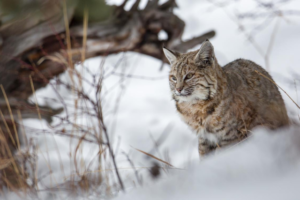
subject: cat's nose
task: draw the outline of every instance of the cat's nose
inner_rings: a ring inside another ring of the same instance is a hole
[[[176,90],[180,93],[182,91],[183,87],[179,87],[181,88],[176,88]]]

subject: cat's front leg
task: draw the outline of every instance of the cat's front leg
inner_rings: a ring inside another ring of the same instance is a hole
[[[200,155],[202,156],[207,155],[211,153],[215,150],[217,146],[210,143],[209,142],[207,139],[199,138],[198,143],[198,150]]]

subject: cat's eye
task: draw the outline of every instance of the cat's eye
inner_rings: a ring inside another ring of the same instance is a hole
[[[193,76],[193,74],[189,73],[191,74],[186,75],[185,79],[191,79]]]
[[[171,76],[171,80],[175,82],[177,81],[176,77],[175,76]]]

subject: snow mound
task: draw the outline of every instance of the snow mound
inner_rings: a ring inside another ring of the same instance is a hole
[[[264,129],[256,129],[253,135],[243,142],[228,149],[220,150],[215,154],[205,158],[200,161],[196,161],[187,169],[174,171],[167,177],[159,180],[154,184],[145,186],[120,196],[116,199],[125,200],[168,200],[166,199],[178,200],[189,199],[187,200],[200,199],[208,200],[212,199],[233,200],[246,200],[261,199],[265,200],[300,199],[300,191],[298,187],[300,184],[300,138],[299,127],[291,127],[274,132]]]

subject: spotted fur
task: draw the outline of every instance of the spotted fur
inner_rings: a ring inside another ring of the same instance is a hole
[[[200,50],[183,54],[178,53],[164,48],[163,50],[171,65],[171,69],[169,75],[169,84],[176,107],[183,120],[196,132],[199,137],[199,153],[202,155],[208,154],[218,147],[221,147],[238,142],[247,137],[251,129],[257,126],[265,126],[272,129],[288,125],[289,121],[284,103],[278,88],[269,80],[257,73],[258,72],[271,79],[271,77],[263,68],[251,61],[242,59],[236,60],[221,68],[215,56],[213,46],[209,41],[205,41],[201,46]]]

